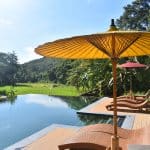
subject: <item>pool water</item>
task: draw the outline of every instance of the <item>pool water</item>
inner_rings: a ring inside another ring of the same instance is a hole
[[[112,115],[108,115],[107,113],[107,115],[103,114],[99,115],[99,114],[82,113],[79,113],[78,116],[80,119],[81,122],[82,120],[82,125],[87,125],[99,123],[105,124],[103,123],[108,124],[113,124],[113,120],[112,116],[113,117]],[[125,116],[119,116],[117,122],[118,120],[118,126],[121,127],[125,119]]]
[[[56,97],[44,95],[36,94],[28,94],[26,95],[20,95],[16,97],[13,101],[5,101],[0,103],[0,149],[2,149],[10,145],[15,143],[20,140],[52,124],[61,124],[79,126],[95,123],[112,123],[112,115],[111,117],[109,116],[105,118],[105,116],[101,116],[85,114],[77,114],[76,112],[82,108],[92,103],[92,101],[87,99],[71,97]]]

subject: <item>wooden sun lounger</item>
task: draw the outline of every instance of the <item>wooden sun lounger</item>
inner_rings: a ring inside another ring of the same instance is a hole
[[[133,99],[117,99],[117,103],[124,102],[135,104],[139,104],[143,103],[144,100],[139,100],[137,101]],[[113,104],[113,102],[110,103]]]
[[[149,99],[150,94],[149,90],[146,95],[142,98],[138,99],[133,99],[129,98],[131,99],[125,98],[120,98],[118,99],[117,97],[117,102],[118,106],[120,106],[124,104],[127,104],[128,107],[128,103],[129,105],[130,103],[132,108],[132,104],[139,104],[139,105],[144,103],[144,100],[145,102],[148,98]],[[146,107],[148,108],[149,107],[150,109],[150,101],[148,102],[147,103]],[[112,104],[113,106],[113,102],[111,102],[111,106],[105,106],[108,107],[113,107]]]
[[[147,101],[147,99],[140,100],[128,99],[117,99],[117,103],[123,102],[127,103],[136,104],[140,104],[144,102],[145,101]],[[148,103],[149,107],[150,105],[150,100]],[[113,101],[110,103],[113,104]]]
[[[71,137],[64,142],[63,144],[59,145],[59,150],[63,150],[67,149],[72,150],[109,150],[111,142],[110,140],[112,135],[113,135],[113,127],[112,125],[104,124],[95,124],[97,125],[92,125],[86,126],[82,128],[72,137]],[[149,128],[150,126],[147,127],[135,130],[131,130],[123,129],[119,127],[118,128],[119,143],[122,148],[122,150],[126,150],[128,149],[128,145],[131,144],[149,145],[150,143],[150,132]]]
[[[150,90],[148,90],[145,95],[139,95],[129,96],[131,95],[121,96],[117,97],[118,101],[120,99],[129,99],[138,100],[142,100],[150,97]]]
[[[146,100],[140,103],[134,103],[123,101],[117,102],[117,107],[126,107],[134,109],[142,110],[144,108],[150,108],[149,102],[150,103],[148,100]],[[106,106],[107,110],[113,110],[114,106],[113,102],[112,104],[110,104]]]
[[[99,132],[101,133],[95,132],[80,132],[82,133],[78,133],[66,141],[61,145],[59,145],[59,150],[106,150],[107,147],[105,147],[110,145],[109,139],[110,141],[110,135],[106,134]],[[105,138],[101,143],[100,140],[103,136],[104,137],[105,135]]]

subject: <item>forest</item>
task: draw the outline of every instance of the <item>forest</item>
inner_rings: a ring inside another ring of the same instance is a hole
[[[48,82],[75,86],[77,89],[82,88],[84,92],[90,91],[97,90],[103,95],[112,95],[112,68],[110,60],[69,60],[49,58],[43,58],[35,60],[22,64],[18,64],[18,59],[16,55],[15,50],[11,53],[0,53],[0,86],[9,85],[15,86],[17,82],[18,83],[25,83],[29,82],[33,83],[40,82],[44,82],[48,83]],[[136,0],[124,7],[124,11],[122,15],[115,22],[117,26],[120,30],[135,30],[150,31],[150,5],[149,0]],[[133,87],[133,91],[147,91],[150,87],[150,71],[149,67],[139,69],[130,69],[126,70],[118,67],[117,70],[118,71],[117,75],[118,93],[122,93],[129,90],[130,82],[130,77],[132,77]],[[124,58],[119,60],[118,64],[126,63],[124,62],[128,61],[132,61],[141,63],[149,65],[150,63],[150,56],[142,56],[138,57]]]

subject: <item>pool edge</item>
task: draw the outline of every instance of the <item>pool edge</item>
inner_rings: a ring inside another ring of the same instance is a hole
[[[24,147],[30,144],[36,140],[47,134],[49,132],[53,130],[58,127],[66,128],[70,128],[79,129],[79,127],[77,126],[66,125],[60,124],[53,124],[49,126],[37,132],[36,132],[33,134],[13,144],[3,149],[4,150],[17,150],[15,149],[20,150],[24,148]]]

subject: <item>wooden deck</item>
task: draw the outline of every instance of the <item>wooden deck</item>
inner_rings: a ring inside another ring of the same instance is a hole
[[[133,129],[142,128],[140,127],[148,126],[146,125],[150,124],[150,114],[144,113],[139,113],[135,110],[131,111],[131,109],[123,108],[122,107],[122,111],[120,111],[119,110],[118,115],[120,114],[121,115],[134,115],[135,117],[134,123],[133,125]],[[89,109],[89,112],[94,113],[106,113],[113,114],[113,112],[112,111],[108,111],[105,106],[109,104],[111,104],[109,103],[113,101],[113,99],[111,98],[109,98],[107,99],[103,101],[102,101],[96,105]]]
[[[56,127],[56,128],[48,133],[46,133],[48,134],[38,139],[29,145],[23,148],[22,150],[58,150],[58,145],[59,145],[66,139],[70,136],[74,135],[74,133],[78,130],[74,128],[66,128],[60,127]]]

